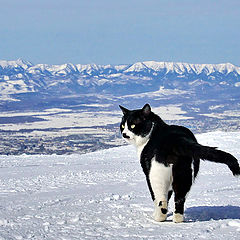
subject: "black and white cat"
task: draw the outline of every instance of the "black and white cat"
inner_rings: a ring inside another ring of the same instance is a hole
[[[120,127],[121,132],[126,141],[136,146],[141,165],[146,176],[147,183],[155,206],[153,217],[156,221],[165,221],[167,217],[168,201],[174,191],[175,209],[173,217],[173,221],[177,223],[183,222],[184,205],[186,196],[190,189],[193,182],[196,177],[199,170],[200,158],[214,162],[223,163],[227,165],[235,176],[240,175],[240,168],[237,159],[230,154],[212,147],[200,145],[191,131],[185,127],[167,124],[157,115],[152,112],[149,104],[146,104],[142,109],[134,110],[129,110],[121,106],[120,107],[124,115]]]

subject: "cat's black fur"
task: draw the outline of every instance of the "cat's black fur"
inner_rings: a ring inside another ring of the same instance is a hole
[[[139,152],[140,162],[144,173],[145,173],[147,182],[153,201],[155,201],[155,220],[159,221],[163,221],[166,219],[167,209],[167,204],[174,190],[175,209],[173,222],[182,222],[183,220],[184,204],[186,196],[190,189],[195,177],[196,177],[199,170],[200,159],[207,160],[214,162],[223,163],[227,165],[234,175],[240,175],[240,170],[238,160],[230,154],[212,147],[204,146],[198,143],[193,133],[188,129],[182,126],[170,125],[166,124],[160,117],[152,112],[150,107],[147,103],[142,109],[134,110],[129,110],[121,106],[120,107],[124,115],[123,116],[120,128],[122,134],[125,139],[136,146]],[[164,183],[165,180],[161,178],[161,169],[168,171],[171,168],[169,177],[166,172],[166,179],[171,178],[171,185],[167,192],[164,190],[153,189],[152,185],[160,184],[165,187],[170,183]],[[155,198],[155,193],[166,195],[167,200],[163,197]],[[157,177],[158,172],[157,168],[159,168],[159,179]],[[156,165],[156,170],[151,168]],[[152,174],[152,179],[150,176],[150,170]],[[153,164],[153,158],[156,162]]]

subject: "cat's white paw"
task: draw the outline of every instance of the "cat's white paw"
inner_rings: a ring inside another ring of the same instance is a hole
[[[173,222],[178,223],[182,223],[184,220],[184,216],[183,215],[178,213],[174,213],[173,218]]]
[[[167,203],[166,201],[162,201],[158,202],[155,201],[155,209],[153,215],[154,220],[158,222],[162,222],[166,220],[167,216]]]
[[[167,214],[164,214],[162,213],[160,207],[159,209],[155,209],[153,215],[153,219],[158,222],[162,222],[166,220],[167,216]]]

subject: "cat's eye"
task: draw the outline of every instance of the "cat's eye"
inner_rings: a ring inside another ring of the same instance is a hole
[[[130,129],[134,129],[136,125],[134,124],[133,123],[130,127],[132,128]]]
[[[125,127],[122,123],[121,127],[124,129]]]

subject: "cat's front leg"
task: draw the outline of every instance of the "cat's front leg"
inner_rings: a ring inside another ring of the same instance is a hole
[[[167,214],[168,202],[170,198],[172,193],[172,191],[169,191],[168,196],[168,201],[166,199],[166,194],[159,194],[159,191],[156,191],[156,187],[155,184],[151,184],[149,174],[146,174],[146,178],[150,193],[151,193],[151,196],[154,203],[154,211],[152,216],[155,221],[160,222],[165,221],[167,217]],[[163,188],[160,187],[160,191],[162,192]]]
[[[157,162],[154,158],[151,163],[151,166],[149,174],[149,180],[154,197],[154,211],[153,216],[154,220],[160,222],[165,221],[167,217],[168,201],[169,191],[171,183],[172,177],[172,167],[170,166],[165,166],[164,164]]]
[[[149,176],[146,177],[148,185],[151,195],[152,198],[154,202],[154,206],[153,219],[156,221],[160,222],[165,221],[167,217],[168,201],[167,202],[165,198],[163,196],[161,201],[158,195],[157,197],[156,190],[154,195],[154,193],[152,187],[151,183],[150,182]],[[169,199],[171,195],[169,194],[168,199],[169,201]],[[156,195],[157,198],[155,200],[155,195]]]

